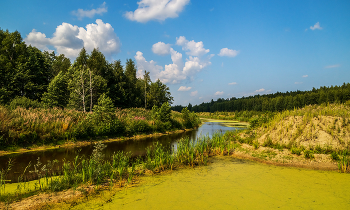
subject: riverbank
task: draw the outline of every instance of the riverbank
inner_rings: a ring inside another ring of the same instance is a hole
[[[180,113],[171,111],[170,107],[156,108],[149,110],[141,108],[115,109],[107,113],[87,113],[70,109],[44,108],[28,109],[22,108],[10,109],[6,107],[0,106],[0,150],[8,152],[1,152],[1,154],[8,154],[15,151],[19,152],[48,149],[63,147],[69,147],[72,145],[86,145],[86,142],[115,138],[119,139],[136,138],[140,135],[144,135],[171,132],[175,130],[183,130],[198,127],[201,123],[198,117],[193,113],[188,112]]]
[[[120,141],[137,140],[141,140],[147,138],[153,137],[157,137],[179,133],[181,133],[193,130],[197,128],[196,126],[195,128],[187,129],[183,129],[172,131],[168,131],[163,133],[141,134],[129,137],[107,138],[108,139],[101,138],[88,141],[84,140],[75,142],[71,141],[66,142],[61,145],[57,145],[53,146],[49,145],[39,146],[34,145],[33,147],[21,148],[19,148],[14,151],[8,151],[0,150],[0,156],[2,156],[14,154],[20,154],[30,152],[35,152],[39,151],[52,150],[62,148],[69,148],[80,147],[89,145],[93,145],[97,142],[100,141],[103,143],[115,142]]]
[[[263,199],[265,207],[278,206],[282,200],[288,203],[282,206],[295,205],[295,201],[289,203],[288,199],[300,200],[299,193],[291,193],[293,187],[300,192],[304,189],[313,193],[302,194],[304,200],[312,197],[313,201],[321,202],[324,207],[337,205],[342,208],[348,205],[344,202],[348,197],[344,190],[348,188],[348,177],[338,173],[320,172],[312,170],[302,170],[286,165],[275,167],[271,165],[262,164],[239,159],[251,159],[235,153],[230,156],[219,155],[210,158],[207,166],[193,167],[187,166],[158,173],[149,173],[135,179],[132,184],[122,188],[117,185],[112,186],[106,185],[98,187],[94,186],[83,186],[75,190],[69,190],[62,192],[40,194],[10,205],[10,209],[51,209],[102,209],[106,208],[131,209],[155,209],[155,206],[170,209],[175,205],[184,209],[196,206],[221,205],[236,200],[228,206],[241,205],[247,207],[250,199]],[[286,190],[282,196],[280,185]],[[240,200],[240,204],[236,204],[242,196],[249,198]],[[325,192],[327,192],[327,197],[319,196]],[[316,186],[323,186],[322,191]],[[279,202],[275,203],[277,195]],[[192,199],[198,196],[202,199]],[[186,207],[181,205],[186,202]],[[334,193],[340,193],[336,197]],[[202,196],[210,196],[206,199]],[[334,199],[338,200],[335,205]],[[265,183],[270,184],[268,188]],[[259,208],[263,207],[259,203]]]
[[[238,132],[227,132],[223,134],[218,133],[212,136],[212,138],[204,137],[198,141],[198,145],[193,145],[188,141],[183,144],[185,147],[178,147],[183,153],[176,153],[175,159],[168,159],[171,155],[164,158],[154,159],[147,164],[143,163],[141,167],[149,167],[161,160],[170,160],[163,166],[159,166],[151,169],[143,170],[142,177],[149,174],[167,173],[179,169],[184,166],[189,166],[192,168],[199,165],[210,165],[212,156],[228,156],[234,159],[247,159],[270,165],[281,166],[296,168],[305,168],[326,171],[350,172],[349,167],[350,160],[349,155],[349,133],[350,125],[348,107],[335,104],[336,105],[313,106],[308,106],[302,109],[291,111],[285,111],[275,115],[268,122],[259,124],[255,127]],[[50,201],[46,201],[50,207]],[[71,203],[79,202],[75,200]],[[104,190],[101,192],[108,192]]]

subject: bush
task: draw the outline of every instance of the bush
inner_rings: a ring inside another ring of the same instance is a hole
[[[302,149],[300,148],[292,147],[291,149],[291,153],[294,154],[298,155],[299,157],[301,155]]]
[[[340,160],[339,156],[334,150],[331,154],[331,156],[332,160],[336,161]]]
[[[9,107],[12,110],[16,109],[17,107],[26,108],[24,109],[35,108],[42,108],[43,106],[44,105],[36,100],[32,100],[27,98],[23,96],[24,97],[17,97],[10,102]]]
[[[308,159],[310,159],[314,158],[314,156],[313,151],[309,150],[305,150],[304,153],[304,157]]]

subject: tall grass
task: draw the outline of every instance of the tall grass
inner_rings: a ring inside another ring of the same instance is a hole
[[[98,137],[107,137],[130,136],[141,134],[146,134],[156,132],[163,132],[171,130],[182,129],[188,127],[188,123],[181,113],[172,112],[169,122],[164,122],[154,119],[150,110],[140,108],[116,109],[111,119],[105,120],[94,119],[99,116],[92,114],[68,109],[50,108],[42,108],[28,109],[22,108],[10,109],[0,105],[0,149],[4,150],[18,147],[26,147],[34,145],[55,145],[60,144],[68,140],[72,141],[96,139]],[[194,127],[198,126],[201,122],[196,119],[190,126]]]

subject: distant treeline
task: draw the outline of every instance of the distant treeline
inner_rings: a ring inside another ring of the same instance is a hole
[[[57,55],[53,52],[41,51],[35,47],[26,45],[18,31],[11,32],[0,29],[0,105],[6,105],[14,108],[18,106],[29,108],[48,107],[73,108],[80,111],[88,112],[92,110],[94,105],[96,105],[99,98],[103,95],[111,99],[115,107],[125,108],[132,107],[145,107],[149,109],[155,105],[159,107],[163,104],[167,102],[171,104],[173,99],[167,86],[160,81],[152,82],[147,71],[144,72],[144,79],[136,78],[136,68],[134,60],[128,59],[124,68],[119,60],[109,63],[101,52],[96,48],[89,55],[83,47],[78,56],[73,63],[67,58],[63,54]]]
[[[260,95],[238,98],[233,97],[229,99],[220,98],[215,102],[212,98],[211,102],[203,103],[193,106],[190,103],[187,107],[190,111],[199,112],[233,111],[274,111],[291,110],[291,109],[304,107],[305,105],[309,105],[327,103],[343,103],[350,100],[350,83],[345,83],[341,86],[321,87],[318,89],[314,88],[310,91],[294,91],[283,93],[279,92],[271,94]],[[171,107],[174,111],[181,111],[184,107],[179,105]]]

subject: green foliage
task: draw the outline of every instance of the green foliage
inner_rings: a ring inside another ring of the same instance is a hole
[[[312,90],[308,91],[294,91],[283,93],[279,92],[271,94],[250,96],[248,97],[237,98],[233,97],[229,99],[220,98],[216,101],[213,101],[193,106],[191,110],[197,112],[206,112],[227,111],[233,112],[234,111],[248,111],[277,112],[285,110],[292,110],[295,108],[299,108],[303,107],[307,105],[322,104],[333,103],[349,103],[346,101],[350,100],[350,83],[345,83],[341,86],[321,87],[318,89],[313,88]],[[176,106],[173,110],[181,111],[182,107]]]
[[[92,118],[97,122],[109,122],[115,118],[116,118],[115,113],[115,108],[112,101],[109,97],[104,94],[103,94],[99,97],[98,102],[98,104],[94,106],[93,111]]]
[[[12,109],[12,110],[18,108],[16,107],[26,108],[24,109],[35,108],[40,108],[44,106],[44,105],[36,100],[32,100],[25,97],[17,97],[11,101],[9,105],[9,108]]]
[[[314,155],[312,150],[305,150],[304,153],[304,157],[308,159],[310,159],[314,158]]]
[[[68,89],[68,85],[67,80],[63,72],[59,72],[50,83],[48,88],[48,92],[44,93],[42,99],[43,103],[50,107],[61,107],[61,108],[65,107],[68,103],[69,94]]]
[[[331,154],[331,159],[335,161],[336,161],[340,160],[339,155],[338,156],[337,152],[333,151]]]
[[[291,153],[294,154],[298,155],[299,157],[301,155],[302,149],[303,148],[292,147],[291,149]]]
[[[170,121],[171,117],[171,108],[168,102],[164,102],[159,110],[159,120],[163,122],[166,122]]]
[[[187,107],[183,109],[182,109],[181,113],[182,113],[183,124],[186,128],[190,128],[194,127],[199,126],[201,122],[199,118],[194,112],[190,112],[187,108]]]

